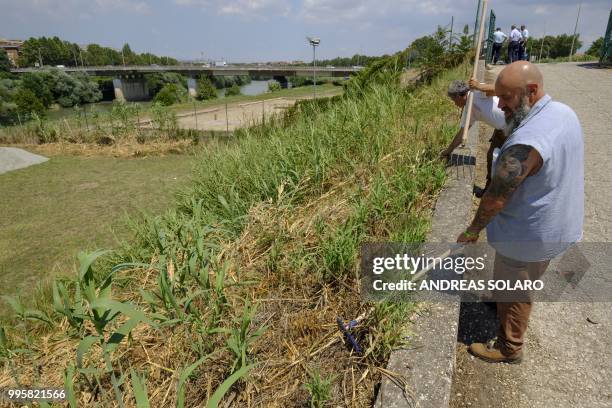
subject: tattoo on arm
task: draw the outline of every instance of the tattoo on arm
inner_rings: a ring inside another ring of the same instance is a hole
[[[479,231],[485,227],[495,215],[499,213],[513,193],[528,175],[529,176],[534,169],[539,168],[542,159],[537,151],[530,146],[522,145],[514,145],[510,147],[498,158],[495,169],[495,174],[492,179],[491,184],[482,198],[480,205],[470,228]]]

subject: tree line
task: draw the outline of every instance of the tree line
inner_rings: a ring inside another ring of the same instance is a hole
[[[119,50],[93,43],[83,48],[77,44],[62,40],[57,37],[44,37],[30,38],[23,43],[17,63],[19,67],[50,66],[62,65],[69,66],[80,66],[127,65],[148,65],[152,64],[165,65],[175,65],[179,62],[174,58],[147,53],[135,53],[127,43]]]

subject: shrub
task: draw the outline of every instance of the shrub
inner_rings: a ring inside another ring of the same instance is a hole
[[[185,99],[186,95],[185,89],[180,87],[177,84],[171,83],[165,85],[155,96],[153,100],[154,102],[165,106],[169,106],[173,104],[181,101]]]
[[[197,82],[197,90],[196,99],[201,100],[206,100],[213,99],[217,98],[217,92],[214,86],[208,77],[201,77]]]
[[[226,96],[233,96],[240,95],[241,93],[240,88],[237,84],[233,84],[226,92]]]
[[[158,92],[162,90],[165,85],[170,84],[176,84],[177,86],[185,88],[187,84],[185,77],[179,74],[175,73],[163,72],[165,73],[154,73],[146,77],[147,87],[149,91],[150,95],[155,96]]]
[[[274,80],[268,82],[268,90],[269,92],[273,92],[280,91],[282,88],[279,82]]]

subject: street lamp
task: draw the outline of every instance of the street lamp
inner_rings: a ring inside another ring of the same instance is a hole
[[[307,37],[307,41],[312,45],[313,49],[313,96],[315,100],[316,98],[316,56],[315,51],[316,47],[320,44],[320,39],[318,38],[311,37]]]

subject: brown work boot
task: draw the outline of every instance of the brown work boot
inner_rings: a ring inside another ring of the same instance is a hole
[[[469,346],[469,352],[473,355],[485,361],[493,363],[500,363],[517,364],[521,363],[522,359],[522,352],[520,352],[515,356],[510,357],[503,354],[498,345],[496,341],[492,340],[487,343],[474,343]]]

